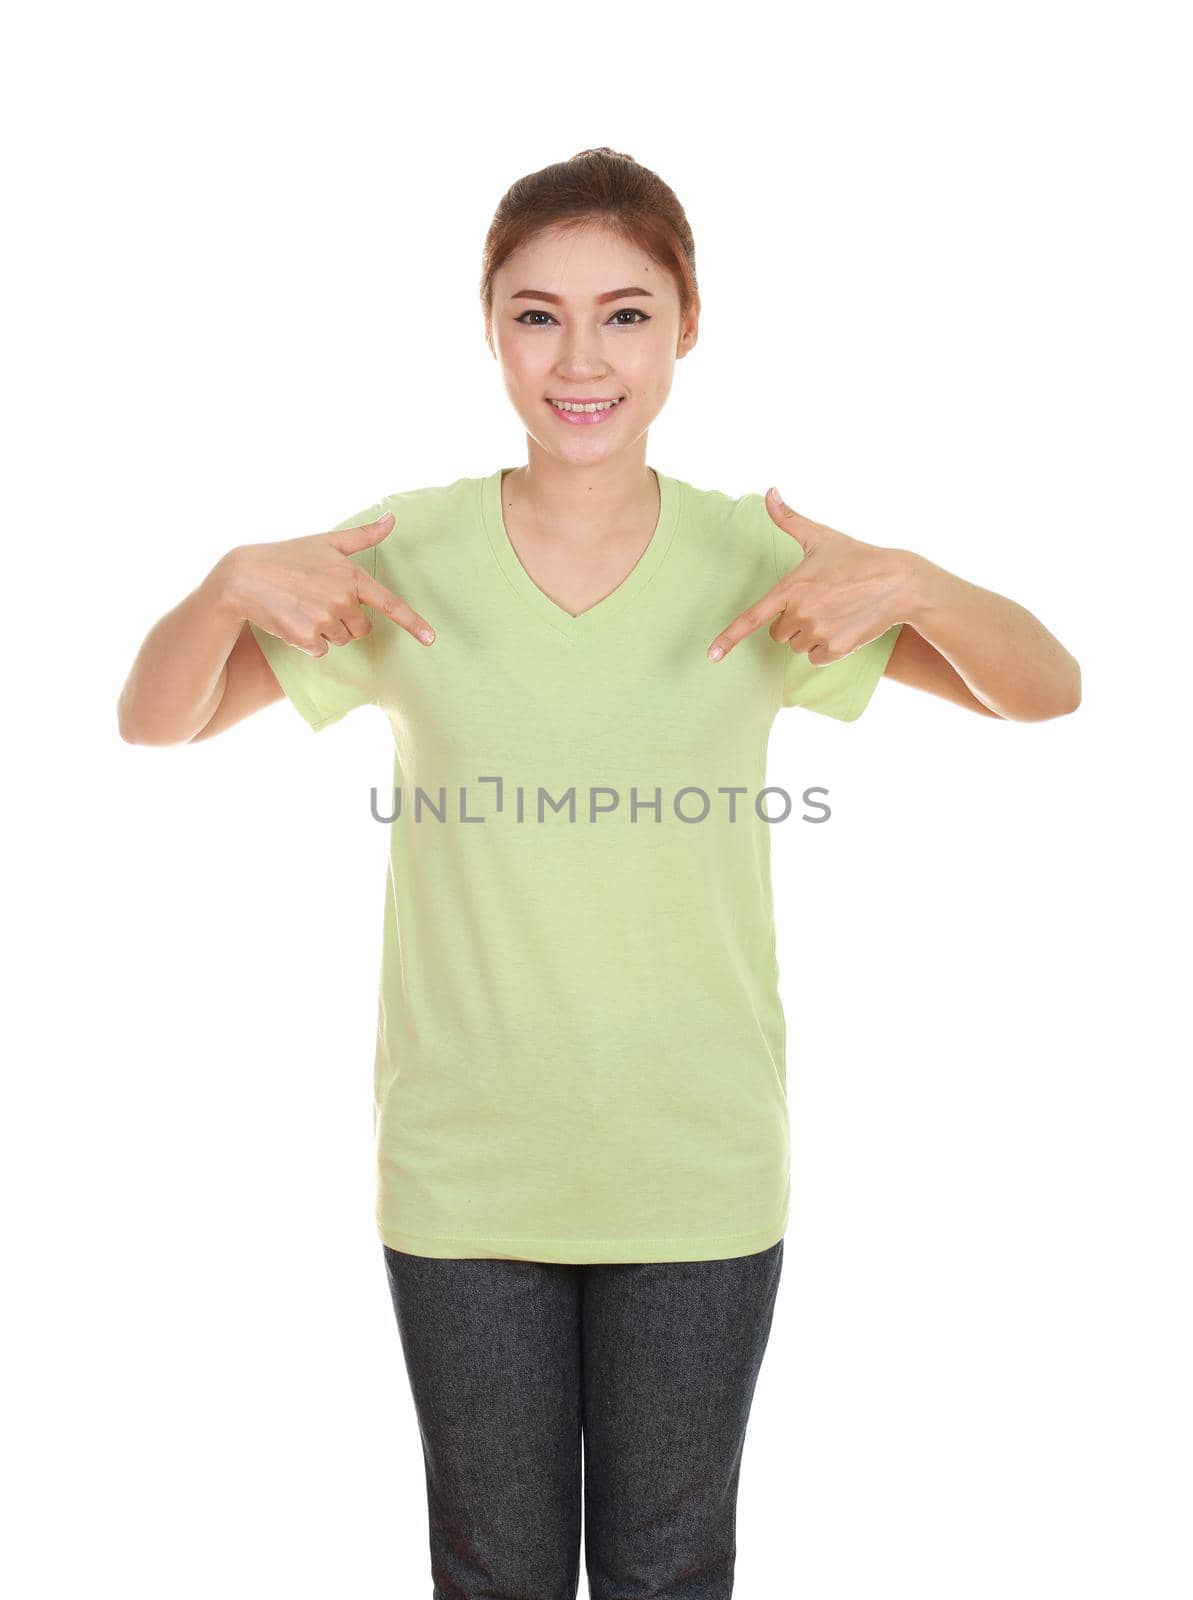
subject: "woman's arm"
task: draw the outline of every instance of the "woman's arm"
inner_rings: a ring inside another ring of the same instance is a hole
[[[281,695],[282,688],[248,624],[315,658],[369,635],[372,627],[366,605],[429,646],[435,634],[425,618],[374,578],[356,558],[373,567],[376,547],[393,531],[393,513],[387,510],[374,520],[292,540],[239,546],[222,557],[202,583],[154,626],[143,643],[118,700],[119,733],[129,743],[159,745],[193,741],[200,733],[216,733]]]
[[[250,647],[264,670],[247,674],[237,671],[238,698],[245,701],[241,716],[280,697],[282,691],[229,595],[230,554],[222,558],[199,586],[153,626],[141,646],[118,700],[119,729],[122,739],[135,744],[166,745],[190,741],[210,722],[223,700],[230,658],[245,634],[248,642],[235,652],[243,661]]]
[[[962,579],[912,551],[901,551],[903,590],[897,607],[899,619],[907,623],[887,663],[886,677],[956,700],[960,689],[1000,718],[1019,721],[1045,720],[1076,711],[1081,701],[1081,670],[1076,660],[1033,614],[1014,601]]]
[[[818,668],[839,662],[900,624],[900,631],[883,669],[885,676],[1004,720],[1039,721],[1071,713],[1081,704],[1081,676],[1078,662],[1029,611],[1006,597],[964,581],[910,550],[869,544],[798,514],[771,487],[764,501],[774,527],[787,534],[799,556],[768,592],[739,615],[708,647],[709,658],[721,661],[740,641],[768,623],[771,636]]]

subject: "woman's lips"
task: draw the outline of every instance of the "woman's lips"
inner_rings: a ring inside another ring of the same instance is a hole
[[[597,425],[605,421],[616,413],[625,398],[621,396],[616,404],[604,410],[591,412],[575,412],[562,410],[547,399],[545,401],[552,413],[566,424],[577,426],[588,426]]]

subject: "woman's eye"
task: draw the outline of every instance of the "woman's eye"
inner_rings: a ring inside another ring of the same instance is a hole
[[[555,320],[550,314],[540,310],[531,309],[526,311],[514,320],[527,326],[542,326],[542,323],[531,323],[525,319],[533,317],[542,317],[550,321]],[[637,308],[622,308],[609,320],[613,321],[620,317],[636,317],[641,322],[650,321],[650,317]],[[636,322],[620,323],[621,326],[637,326]]]

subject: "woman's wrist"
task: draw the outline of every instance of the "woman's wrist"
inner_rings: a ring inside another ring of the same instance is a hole
[[[899,585],[899,619],[913,626],[927,621],[946,603],[949,585],[962,581],[914,551],[901,549],[896,552],[898,559]]]
[[[199,587],[207,602],[222,621],[240,628],[247,619],[240,581],[240,557],[242,546],[233,548],[218,560]]]

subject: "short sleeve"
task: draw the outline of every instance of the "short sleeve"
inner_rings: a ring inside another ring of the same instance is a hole
[[[269,633],[250,620],[250,628],[285,695],[315,732],[335,723],[357,706],[378,703],[373,633],[343,645],[331,644],[323,656],[315,657]],[[383,500],[338,523],[332,531],[341,531],[377,519],[387,507]],[[368,576],[376,578],[377,544],[349,556]],[[375,611],[366,606],[365,611],[375,629],[377,620]]]
[[[884,671],[903,625],[899,623],[838,661],[818,666],[810,662],[806,653],[797,653],[784,644],[787,657],[784,668],[783,705],[801,707],[847,721],[855,720],[865,710]]]
[[[856,720],[866,708],[885,669],[903,626],[901,621],[838,661],[819,666],[810,662],[806,653],[793,651],[788,644],[781,645],[785,658],[781,702],[784,707],[796,706],[846,721]],[[804,559],[801,547],[781,531],[770,517],[763,497],[756,497],[770,527],[775,558],[776,579],[793,570]],[[781,546],[786,560],[781,563],[779,554]]]

